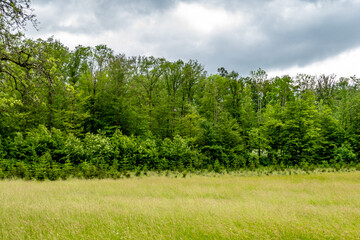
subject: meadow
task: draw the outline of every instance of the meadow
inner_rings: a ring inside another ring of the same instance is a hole
[[[125,178],[116,180],[107,179],[101,180],[86,180],[72,179],[64,181],[44,181],[0,180],[0,239],[360,239],[360,171],[341,173],[318,173],[295,175],[249,176],[237,176],[233,174],[217,174],[210,176],[188,175],[184,177],[172,175],[168,176],[146,176]]]

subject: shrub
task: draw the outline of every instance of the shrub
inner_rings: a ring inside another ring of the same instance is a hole
[[[115,160],[117,159],[113,160],[113,162],[108,172],[108,176],[114,179],[116,179],[120,178],[120,174],[118,170],[119,170],[119,164],[117,160]]]
[[[58,163],[54,162],[53,162],[48,170],[48,179],[52,181],[58,180],[61,176],[62,169],[60,167]]]
[[[143,166],[141,167],[147,166],[148,169],[157,169],[159,165],[159,151],[155,140],[148,138],[144,139],[138,138],[137,145],[137,149],[134,156],[136,160],[136,163],[132,166]]]
[[[24,160],[26,163],[32,162],[30,161],[38,156],[37,155],[33,143],[30,141],[25,140],[22,133],[16,132],[14,138],[12,139],[8,138],[7,141],[7,153],[8,151],[7,157],[10,159]]]
[[[250,153],[248,159],[248,164],[247,164],[250,169],[253,170],[254,170],[260,166],[259,159],[258,155],[255,153]]]
[[[202,164],[197,161],[198,159],[197,152],[193,150],[189,147],[188,141],[180,136],[176,135],[173,140],[167,138],[162,141],[160,149],[160,159],[166,159],[167,164],[165,165],[162,161],[163,166],[161,166],[161,169],[181,170],[188,169],[192,169],[194,166],[194,162],[197,167]]]
[[[34,171],[35,177],[36,179],[41,181],[45,180],[48,176],[48,172],[50,167],[50,162],[51,164],[52,160],[51,156],[49,152],[46,152],[45,154],[38,158],[38,160],[35,164]]]
[[[215,160],[218,160],[220,165],[227,167],[229,167],[230,164],[229,159],[228,152],[223,146],[217,145],[206,145],[201,148],[201,152],[205,154],[208,158],[205,159],[209,161],[204,164],[208,166],[213,166],[215,162]]]
[[[80,177],[84,177],[86,179],[91,179],[97,177],[97,168],[88,162],[86,160],[79,165],[80,173],[78,176]]]
[[[332,165],[335,165],[337,163],[341,164],[344,163],[357,162],[356,154],[354,152],[352,148],[348,142],[346,142],[342,144],[341,147],[336,147],[334,153],[335,156],[333,160],[331,161]]]
[[[83,143],[85,154],[86,160],[90,161],[93,165],[98,165],[101,161],[99,161],[99,159],[103,160],[105,163],[109,164],[112,162],[110,162],[113,158],[113,147],[109,138],[101,134],[96,134],[88,133],[85,137]]]
[[[28,171],[28,167],[24,162],[20,161],[19,161],[15,163],[12,174],[13,174],[14,177],[23,178],[25,178],[29,176],[31,174]]]
[[[74,170],[73,165],[70,160],[69,158],[68,158],[63,165],[63,167],[61,171],[60,177],[64,180],[65,180],[69,177],[74,174]]]
[[[70,133],[65,142],[64,147],[62,152],[66,157],[67,160],[70,160],[70,162],[76,165],[80,163],[84,160],[86,159],[85,152],[83,144],[80,139],[79,139],[72,134]]]
[[[223,171],[223,167],[218,160],[217,158],[214,163],[213,168],[214,172],[219,173]]]
[[[113,159],[117,159],[120,168],[124,170],[129,170],[132,168],[136,161],[134,157],[137,147],[137,143],[135,137],[130,137],[123,135],[121,131],[117,129],[111,138],[111,140],[113,151]]]

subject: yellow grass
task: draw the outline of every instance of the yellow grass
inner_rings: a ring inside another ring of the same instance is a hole
[[[184,178],[172,178],[156,176],[115,180],[72,180],[52,182],[48,181],[44,182],[13,180],[0,181],[0,239],[360,239],[360,171],[349,173],[329,173],[295,176],[260,176],[244,177],[225,175],[220,177],[188,176]]]

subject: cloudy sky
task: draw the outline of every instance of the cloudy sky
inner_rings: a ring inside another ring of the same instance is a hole
[[[246,0],[242,1],[234,0],[49,0],[32,0],[32,4],[40,24],[40,31],[28,30],[28,36],[45,38],[53,36],[72,49],[77,45],[94,46],[100,44],[105,44],[117,53],[124,53],[129,56],[150,55],[175,60],[180,58],[184,60],[196,59],[205,66],[209,73],[215,73],[218,67],[222,66],[229,70],[234,70],[244,76],[261,67],[271,75],[304,73],[315,74],[329,74],[334,73],[339,76],[360,76],[360,0]]]

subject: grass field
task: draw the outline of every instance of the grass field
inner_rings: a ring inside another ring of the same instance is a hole
[[[155,176],[114,180],[72,180],[52,182],[48,181],[42,182],[14,180],[0,181],[0,239],[360,239],[360,172],[329,173],[289,176],[259,176],[243,177],[228,175],[211,177],[197,176],[188,176],[184,178],[173,178]]]

